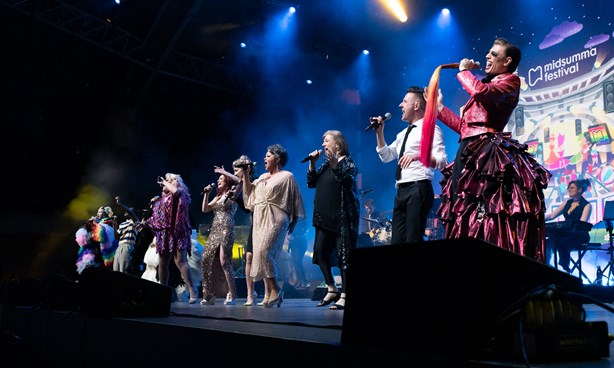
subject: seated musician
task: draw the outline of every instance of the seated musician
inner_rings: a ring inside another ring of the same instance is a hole
[[[556,231],[555,242],[555,247],[558,252],[558,263],[565,271],[570,272],[570,252],[576,247],[581,244],[586,243],[590,240],[589,231],[578,231],[575,225],[578,221],[587,222],[590,216],[592,208],[590,204],[583,196],[590,186],[590,181],[587,179],[580,179],[569,182],[567,189],[569,199],[558,206],[555,210],[550,213],[545,215],[545,220],[548,221],[563,215],[568,225]]]
[[[377,209],[376,205],[375,200],[371,198],[367,198],[364,203],[364,215],[367,215],[362,218],[363,222],[362,226],[363,232],[368,233],[372,235],[374,231],[384,226],[385,226],[385,218],[383,214]]]

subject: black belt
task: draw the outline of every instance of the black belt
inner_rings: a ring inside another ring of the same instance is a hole
[[[417,183],[429,183],[432,181],[428,179],[424,179],[422,180],[417,181],[413,181],[398,183],[397,185],[398,189],[408,188],[409,187]]]

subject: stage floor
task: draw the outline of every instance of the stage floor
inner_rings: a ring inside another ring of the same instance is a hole
[[[147,322],[152,323],[171,324],[178,326],[190,327],[249,334],[287,339],[291,339],[328,344],[338,344],[341,339],[341,333],[343,321],[343,311],[337,310],[331,310],[326,307],[316,307],[317,301],[305,298],[284,298],[281,307],[265,308],[261,306],[242,306],[246,299],[238,299],[237,305],[223,305],[223,299],[218,298],[215,305],[188,304],[184,302],[175,302],[171,304],[171,315],[167,318],[147,318]]]
[[[96,367],[160,364],[221,363],[234,364],[263,363],[265,351],[271,351],[285,365],[312,365],[324,361],[372,364],[394,363],[401,359],[409,366],[430,367],[573,367],[596,368],[614,367],[614,348],[609,345],[609,357],[585,361],[567,361],[525,364],[517,361],[490,359],[470,359],[461,361],[447,357],[444,351],[457,342],[441,341],[442,357],[422,355],[418,353],[345,346],[342,341],[344,311],[330,310],[326,307],[316,307],[317,301],[306,298],[286,298],[280,308],[249,307],[243,306],[245,299],[238,299],[236,305],[223,305],[223,298],[213,306],[179,302],[171,303],[169,317],[127,318],[123,317],[95,318],[84,313],[54,311],[24,306],[2,306],[3,335],[1,351],[6,358],[6,368],[55,366]],[[605,321],[611,334],[614,319],[611,304],[583,304],[587,321]],[[380,300],[371,307],[375,319],[379,313],[398,313],[402,319],[402,305],[399,300],[395,309],[389,301]],[[406,331],[397,331],[392,325],[389,332],[397,339],[412,339]],[[35,357],[35,364],[29,363],[27,359]],[[10,336],[15,336],[19,341],[11,341]],[[102,352],[108,348],[110,352],[108,356]],[[384,336],[372,336],[376,340]]]
[[[134,318],[130,320],[159,324],[228,332],[287,340],[291,340],[336,346],[341,346],[344,311],[330,310],[326,307],[316,307],[317,302],[307,298],[295,299],[286,298],[280,308],[265,308],[257,306],[247,307],[241,304],[246,300],[240,299],[236,305],[223,305],[223,300],[219,300],[212,306],[179,302],[172,303],[170,316],[165,318]],[[531,363],[530,367],[554,367],[614,368],[614,345],[610,344],[608,357],[586,361],[569,361],[538,363]],[[614,305],[607,303],[583,304],[587,322],[602,321],[607,323],[611,335],[614,328]],[[492,366],[527,367],[523,362],[489,359],[471,359],[464,362],[467,366],[484,367]],[[458,361],[448,361],[447,357],[443,359],[420,357],[418,353],[413,361],[433,366],[457,366]],[[395,312],[389,309],[390,304],[383,302],[373,305],[374,318],[380,313]],[[405,334],[401,331],[395,331],[393,326],[390,332],[396,334],[398,339],[403,339]],[[406,358],[412,355],[398,355]]]

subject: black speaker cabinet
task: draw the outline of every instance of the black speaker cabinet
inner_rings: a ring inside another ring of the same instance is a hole
[[[172,297],[172,288],[131,275],[100,267],[92,267],[84,270],[78,279],[78,292],[79,298],[86,311],[94,316],[105,317],[165,317],[169,316]]]
[[[465,359],[481,355],[482,351],[488,349],[488,341],[499,320],[500,314],[536,287],[555,285],[561,290],[581,293],[583,284],[580,279],[528,258],[502,249],[492,244],[476,239],[453,239],[401,244],[355,249],[351,255],[351,261],[347,276],[347,295],[341,338],[343,344],[370,347],[378,347],[434,356]]]

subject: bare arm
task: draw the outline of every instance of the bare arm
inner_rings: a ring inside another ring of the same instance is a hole
[[[584,207],[582,215],[580,219],[581,221],[588,222],[592,210],[592,206],[589,204]]]
[[[563,202],[552,212],[548,214],[545,215],[545,219],[546,221],[554,219],[561,215],[566,203],[567,202]]]
[[[212,206],[217,197],[217,195],[210,203],[209,201],[209,197],[211,192],[213,188],[212,185],[207,185],[203,190],[204,194],[201,209],[203,213],[206,213],[211,211],[212,210]]]
[[[374,128],[372,129],[374,130],[376,134],[377,148],[380,149],[387,145],[386,144],[384,136],[384,132],[385,120],[383,117],[379,116],[378,117],[374,117],[370,118],[371,125],[375,124]]]
[[[169,192],[174,195],[177,193],[178,189],[172,182],[168,181],[164,178],[160,177],[158,181],[158,185],[159,184],[168,190],[168,192]]]
[[[244,197],[248,197],[250,196],[254,186],[252,182],[249,181],[251,180],[243,180],[243,186],[242,184],[243,189]],[[252,169],[252,165],[247,165],[246,167],[242,168],[243,174],[243,178],[249,178]]]
[[[115,199],[117,204],[125,210],[129,215],[135,223],[138,223],[140,220],[139,216],[129,207],[121,203],[120,197],[116,195]]]
[[[214,166],[214,172],[225,176],[231,180],[233,184],[239,184],[241,180],[239,177],[225,170],[224,166],[218,167],[219,166]]]

